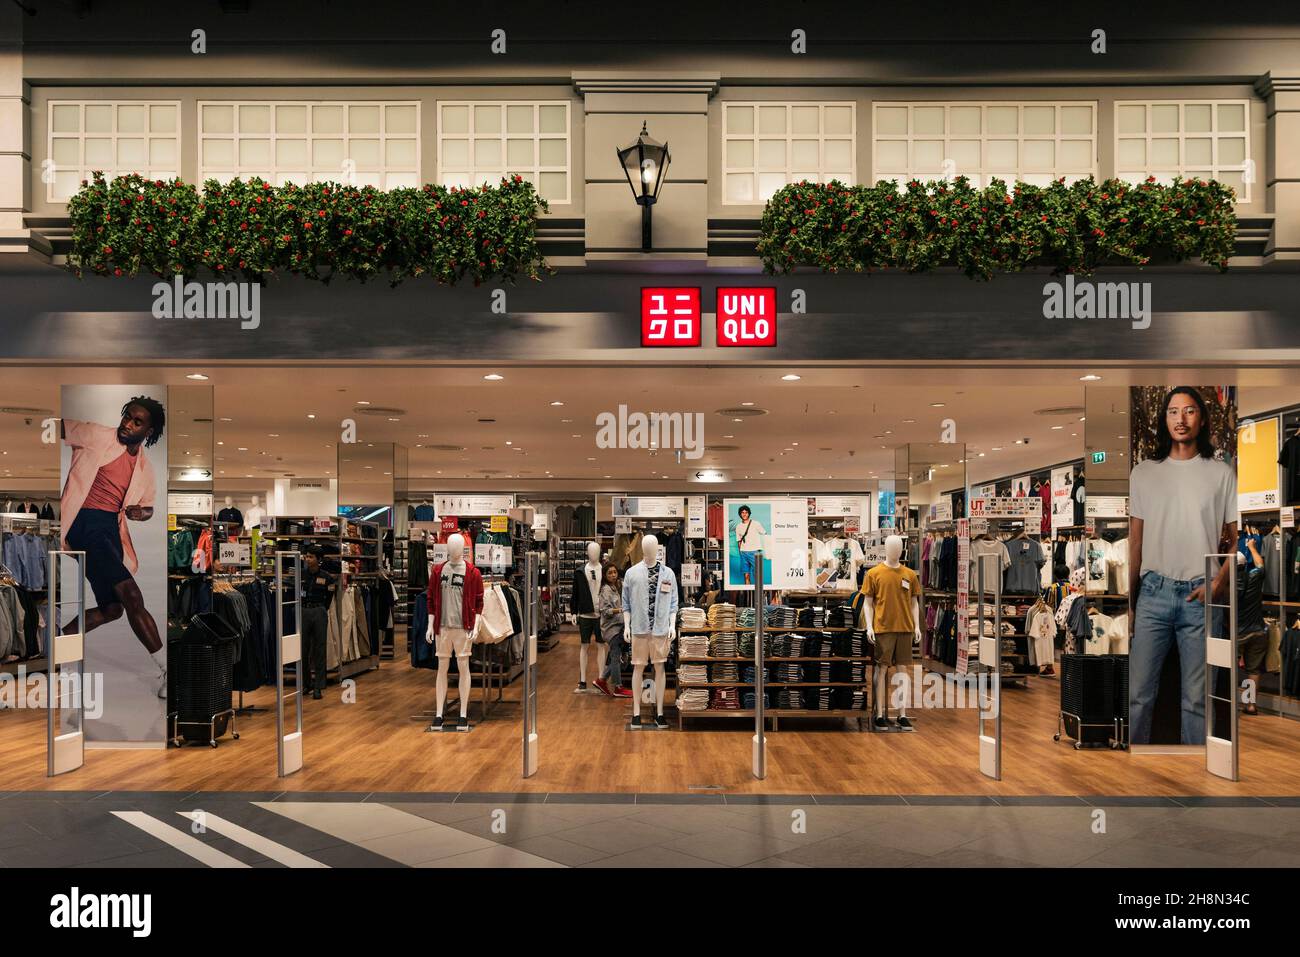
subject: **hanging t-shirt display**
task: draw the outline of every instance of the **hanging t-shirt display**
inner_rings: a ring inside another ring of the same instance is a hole
[[[1300,434],[1293,434],[1284,441],[1277,463],[1283,468],[1283,492],[1286,504],[1300,503]]]
[[[1018,537],[1007,542],[1006,547],[1010,561],[1006,573],[1004,590],[1009,593],[1028,594],[1037,594],[1041,587],[1040,569],[1046,562],[1040,543],[1028,537]]]
[[[1073,504],[1073,525],[1082,527],[1085,523],[1085,510],[1086,496],[1083,472],[1079,472],[1075,477],[1071,492],[1071,497]]]
[[[1108,585],[1108,571],[1110,551],[1108,543],[1098,537],[1084,541],[1084,566],[1086,570],[1086,591],[1093,593],[1104,593]]]
[[[463,629],[463,591],[465,575],[465,566],[455,571],[448,562],[443,566],[440,585],[441,595],[442,627]]]

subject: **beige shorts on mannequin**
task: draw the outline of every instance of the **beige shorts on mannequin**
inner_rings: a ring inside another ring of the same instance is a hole
[[[441,657],[447,657],[470,658],[472,651],[472,636],[470,632],[464,629],[454,628],[444,626],[439,631],[435,639],[436,645],[436,656]]]
[[[667,660],[671,638],[667,636],[660,636],[646,635],[644,636],[633,636],[631,642],[631,661],[634,666],[638,665],[644,666],[650,663],[661,664]]]
[[[876,652],[876,664],[883,666],[906,666],[912,664],[912,650],[913,634],[909,632],[901,632],[891,633],[877,632],[875,636]]]

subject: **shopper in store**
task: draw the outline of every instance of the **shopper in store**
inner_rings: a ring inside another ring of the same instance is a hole
[[[1181,743],[1203,745],[1205,736],[1205,645],[1206,554],[1221,552],[1220,542],[1236,543],[1236,475],[1232,468],[1216,458],[1206,403],[1195,387],[1179,386],[1167,393],[1155,426],[1156,448],[1153,456],[1134,467],[1130,476],[1130,620],[1134,625],[1130,651],[1130,731],[1132,743],[1149,744],[1162,667],[1171,648],[1177,645],[1180,671]],[[1220,565],[1210,585],[1211,602],[1223,602],[1228,565]]]
[[[153,466],[145,452],[163,437],[166,417],[163,405],[149,396],[135,396],[122,407],[117,427],[70,419],[60,420],[61,438],[73,450],[61,499],[61,513],[64,524],[63,548],[85,552],[85,576],[90,584],[97,606],[84,613],[84,624],[74,619],[64,629],[63,634],[86,633],[126,615],[130,627],[158,667],[157,696],[167,697],[167,657],[157,624],[133,575],[140,569],[127,522],[147,522],[153,517],[156,483]]]
[[[301,692],[305,695],[307,687],[311,687],[313,700],[322,700],[327,671],[326,650],[328,626],[328,611],[337,591],[338,577],[324,569],[321,564],[322,550],[318,547],[313,547],[305,553],[303,560],[304,575],[302,593],[302,642],[301,657],[305,678]]]
[[[605,694],[617,697],[632,697],[632,692],[621,684],[624,652],[627,647],[624,630],[623,612],[621,601],[622,582],[617,567],[611,563],[605,563],[602,575],[603,579],[598,601],[601,634],[607,645],[607,655],[603,675],[595,681],[595,686]]]

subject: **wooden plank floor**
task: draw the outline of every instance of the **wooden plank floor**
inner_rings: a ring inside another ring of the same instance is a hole
[[[84,768],[56,779],[45,778],[45,712],[0,711],[0,762],[5,790],[266,790],[482,792],[685,792],[692,786],[719,785],[728,793],[1059,795],[1300,795],[1300,722],[1264,716],[1242,720],[1241,781],[1235,784],[1207,775],[1202,756],[1139,755],[1105,750],[1075,752],[1066,742],[1053,742],[1059,686],[1055,679],[1032,680],[1030,689],[1004,689],[1004,781],[992,781],[979,774],[975,712],[951,710],[916,713],[916,734],[869,735],[837,730],[809,730],[792,720],[768,735],[768,779],[755,782],[750,773],[752,725],[738,719],[698,724],[695,731],[626,733],[627,700],[572,693],[577,674],[576,635],[566,632],[557,648],[540,656],[540,770],[528,781],[521,778],[519,706],[508,703],[468,734],[429,734],[409,716],[434,705],[434,674],[410,668],[402,658],[356,679],[356,704],[342,704],[338,687],[330,685],[322,702],[305,702],[305,770],[287,779],[277,778],[273,711],[240,719],[241,741],[224,738],[217,750],[201,745],[163,751],[88,751]],[[273,694],[265,689],[247,696],[249,703],[270,706]],[[518,700],[521,681],[506,690],[506,696]]]

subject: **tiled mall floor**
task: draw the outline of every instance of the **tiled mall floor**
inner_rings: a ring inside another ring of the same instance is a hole
[[[720,794],[369,794],[181,792],[0,792],[0,867],[988,867],[1300,867],[1300,798],[1174,798],[902,796],[727,796]]]

